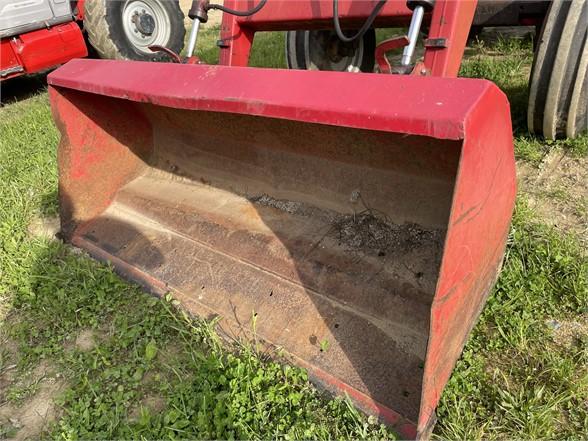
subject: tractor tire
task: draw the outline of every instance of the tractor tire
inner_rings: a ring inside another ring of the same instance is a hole
[[[101,0],[85,0],[84,5],[84,28],[87,33],[90,44],[96,51],[101,58],[146,61],[162,61],[168,59],[168,55],[161,52],[157,53],[153,52],[147,47],[153,45],[161,45],[179,54],[183,47],[185,34],[184,15],[177,0],[129,0],[123,1]]]
[[[530,133],[542,135],[547,139],[573,138],[588,129],[587,97],[588,89],[588,45],[587,41],[588,31],[588,3],[584,0],[554,0],[550,6],[538,41],[531,74],[527,120]]]
[[[359,39],[352,43],[343,43],[337,37],[334,31],[327,30],[305,31],[290,31],[286,33],[286,59],[290,69],[360,72],[373,72],[375,65],[375,57],[376,37],[374,29],[370,29]]]

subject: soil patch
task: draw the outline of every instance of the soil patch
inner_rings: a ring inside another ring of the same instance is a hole
[[[78,335],[75,341],[75,347],[80,350],[86,352],[84,351],[89,351],[94,348],[95,348],[97,344],[95,334],[92,330],[82,330]]]
[[[553,341],[560,346],[569,347],[573,346],[576,342],[588,339],[588,315],[582,315],[573,320],[550,320],[547,324],[553,331]]]
[[[438,230],[426,230],[413,223],[399,225],[387,222],[385,218],[367,211],[355,215],[339,216],[334,226],[333,237],[337,238],[340,244],[350,251],[362,251],[368,254],[376,253],[380,255],[391,248],[407,251],[415,248],[429,245],[434,246],[440,242],[442,232]]]
[[[65,388],[66,382],[54,373],[54,369],[47,363],[41,363],[26,380],[28,385],[36,384],[36,390],[33,395],[25,399],[23,403],[16,404],[4,401],[0,406],[0,427],[3,427],[9,439],[21,440],[30,439],[38,439],[49,423],[55,420],[58,414],[55,399]]]
[[[17,370],[18,356],[18,346],[11,340],[3,336],[0,332],[0,407],[5,403],[6,399],[5,395],[11,385],[15,380]]]
[[[56,238],[56,234],[60,231],[60,220],[58,216],[53,217],[37,217],[32,220],[28,227],[28,231],[31,236],[36,237],[52,239],[52,240]]]
[[[141,400],[138,406],[132,408],[127,416],[130,421],[138,421],[140,418],[142,409],[146,410],[152,415],[160,413],[165,409],[167,405],[166,401],[163,397],[154,395],[148,395]]]
[[[588,244],[588,158],[571,157],[563,150],[554,150],[547,155],[538,168],[525,163],[518,163],[518,174],[519,190],[528,196],[527,198],[531,207],[536,211],[543,221],[562,230],[575,233],[584,244]]]

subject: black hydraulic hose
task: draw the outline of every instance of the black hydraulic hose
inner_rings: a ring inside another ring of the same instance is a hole
[[[349,43],[363,36],[369,29],[372,25],[375,19],[387,0],[380,0],[368,17],[364,24],[356,34],[350,37],[345,36],[345,35],[341,29],[339,18],[338,7],[339,0],[333,0],[333,19],[335,31],[339,39],[345,43]]]
[[[264,7],[268,0],[261,0],[256,6],[248,10],[240,11],[231,9],[219,4],[209,4],[206,9],[208,10],[213,9],[222,11],[231,15],[242,17],[250,16],[258,12]]]

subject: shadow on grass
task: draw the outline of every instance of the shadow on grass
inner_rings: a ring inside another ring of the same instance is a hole
[[[47,71],[42,73],[23,76],[8,80],[2,82],[0,97],[0,107],[12,104],[19,101],[25,100],[46,90],[47,86],[47,76],[51,71]]]
[[[500,87],[507,96],[511,107],[511,116],[513,127],[513,132],[515,136],[528,134],[527,115],[528,93],[528,84],[522,83],[514,85],[508,85]]]

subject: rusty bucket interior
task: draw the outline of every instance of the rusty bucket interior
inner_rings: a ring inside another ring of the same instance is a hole
[[[292,113],[274,106],[265,84],[251,76],[243,80],[250,86],[250,98],[227,91],[225,101],[208,95],[204,85],[184,96],[173,90],[145,91],[142,85],[120,82],[105,85],[99,69],[104,62],[79,60],[55,72],[50,79],[53,111],[62,134],[59,156],[62,229],[64,237],[96,257],[111,261],[120,273],[159,293],[172,292],[189,311],[205,318],[220,316],[223,331],[236,338],[256,337],[284,349],[293,362],[308,368],[316,380],[335,390],[346,392],[362,406],[385,415],[413,437],[410,427],[422,429],[431,417],[422,418],[423,408],[432,404],[424,391],[425,368],[432,329],[432,310],[438,288],[464,147],[463,126],[452,132],[445,118],[400,126],[411,118],[385,94],[381,108],[388,108],[384,122],[373,121],[355,108],[342,115],[323,107],[326,97],[275,98],[276,103],[291,100]],[[173,75],[210,77],[218,83],[226,73],[244,75],[229,68],[180,67]],[[289,72],[277,79],[268,71],[275,87],[292,84],[292,73],[303,76],[309,72]],[[354,75],[337,74],[330,81],[355,81]],[[479,310],[457,319],[473,324]],[[370,98],[360,107],[374,110]],[[504,243],[497,243],[495,253],[501,254]]]

